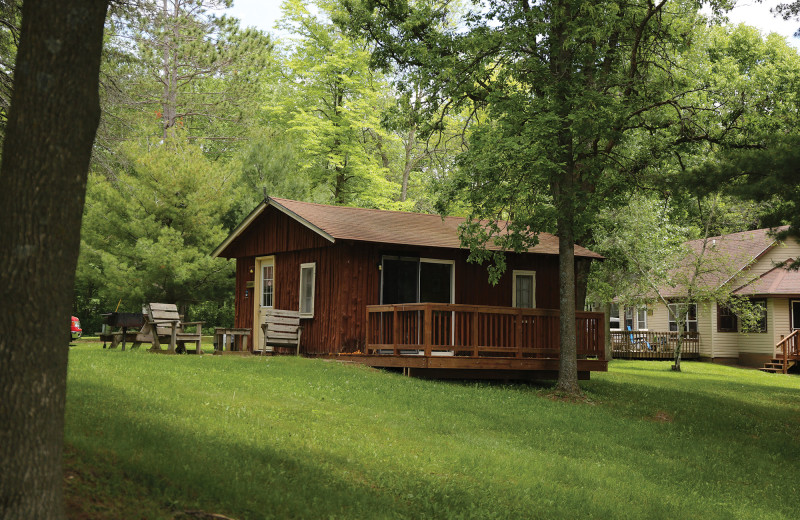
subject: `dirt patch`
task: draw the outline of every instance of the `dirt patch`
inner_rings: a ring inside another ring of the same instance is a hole
[[[670,423],[674,422],[674,417],[670,414],[664,411],[657,411],[653,416],[649,418],[651,420],[655,422]]]

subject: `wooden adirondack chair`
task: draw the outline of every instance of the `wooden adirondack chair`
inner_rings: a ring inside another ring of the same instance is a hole
[[[151,303],[147,305],[146,327],[150,327],[148,331],[152,336],[152,345],[150,352],[181,353],[186,351],[185,343],[196,343],[196,354],[202,354],[201,343],[201,331],[203,322],[182,322],[175,304]],[[186,332],[185,327],[191,325],[197,325],[197,332]],[[162,340],[168,344],[167,351],[161,348]]]
[[[264,337],[264,344],[255,346],[254,351],[264,353],[274,353],[273,346],[290,347],[295,347],[296,356],[300,354],[300,342],[302,330],[302,326],[300,326],[300,315],[299,311],[295,311],[274,309],[266,310],[261,325]]]

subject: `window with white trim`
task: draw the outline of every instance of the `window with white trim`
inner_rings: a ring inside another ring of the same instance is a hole
[[[675,316],[681,307],[682,308],[686,309],[685,322],[685,332],[697,332],[698,328],[697,315],[697,304],[679,304],[673,303],[669,305],[669,331],[678,331],[676,319],[675,321]]]
[[[513,283],[512,306],[518,308],[536,308],[535,293],[535,271],[513,270]]]
[[[620,330],[620,309],[619,304],[615,303],[611,303],[609,313],[609,325],[610,329],[615,330]]]
[[[313,317],[314,313],[315,279],[316,263],[306,263],[300,265],[300,293],[299,310],[301,317]]]
[[[637,330],[647,330],[647,306],[641,306],[637,308]]]

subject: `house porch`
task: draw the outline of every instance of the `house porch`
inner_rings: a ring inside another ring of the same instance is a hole
[[[367,306],[366,338],[363,352],[339,353],[337,359],[375,367],[401,369],[406,374],[419,377],[473,379],[557,379],[559,364],[559,310],[535,309],[429,303]],[[576,312],[576,332],[579,378],[588,379],[590,371],[606,371],[604,314],[591,312]]]

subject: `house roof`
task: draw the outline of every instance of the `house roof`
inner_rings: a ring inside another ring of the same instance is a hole
[[[426,247],[434,247],[458,249],[462,247],[457,228],[466,221],[463,217],[442,217],[438,215],[326,205],[276,198],[268,198],[255,209],[244,220],[211,255],[217,257],[261,214],[269,207],[277,209],[331,242],[346,240]],[[540,242],[528,252],[558,255],[558,237],[541,231],[538,236]],[[602,256],[576,244],[575,256],[598,259]],[[490,245],[489,249],[499,250],[496,246]]]
[[[701,285],[719,287],[729,282],[755,263],[779,242],[773,237],[773,231],[786,230],[786,226],[777,228],[768,228],[734,233],[689,241],[686,244],[690,252],[679,269],[684,270],[691,269],[691,265],[700,255],[704,246],[706,247],[706,259],[702,268],[704,272],[698,276],[698,281]],[[684,293],[686,289],[681,285],[665,289],[662,296],[669,297],[679,296]]]
[[[740,287],[732,293],[736,295],[747,296],[782,295],[800,295],[800,271],[787,268],[794,261],[790,257],[781,265],[776,266],[751,282]]]

